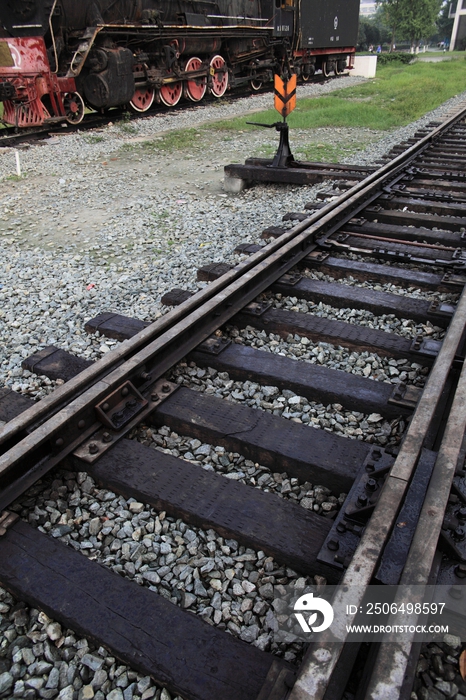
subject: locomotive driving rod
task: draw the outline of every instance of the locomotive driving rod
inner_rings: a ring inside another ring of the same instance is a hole
[[[157,321],[120,346],[35,405],[4,426],[0,433],[0,443],[5,451],[0,457],[0,509],[4,507],[98,430],[102,425],[96,420],[94,407],[129,380],[144,397],[152,395],[155,382],[172,366],[313,250],[315,237],[324,231],[328,234],[340,227],[377,197],[381,186],[396,175],[440,134],[464,116],[465,110],[450,119],[389,164],[383,167],[272,242]],[[140,413],[139,420],[147,414]]]

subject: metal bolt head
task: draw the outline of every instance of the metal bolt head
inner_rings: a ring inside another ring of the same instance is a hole
[[[113,440],[113,436],[109,433],[108,432],[104,432],[102,436],[102,439],[104,443],[108,443],[112,441]]]
[[[367,480],[366,487],[365,487],[367,491],[373,492],[374,491],[377,489],[377,482],[375,479],[371,478]]]
[[[339,548],[339,541],[336,539],[330,539],[327,544],[328,549],[332,551],[337,551]]]
[[[158,401],[159,399],[159,395],[157,393],[153,393],[151,396],[151,400],[154,402]]]
[[[99,450],[98,446],[95,442],[89,444],[89,453],[92,454],[96,454]]]
[[[366,506],[368,501],[367,496],[363,494],[360,494],[357,499],[358,505],[362,506]]]
[[[84,420],[80,420],[78,423],[78,427],[79,429],[83,429],[85,426],[85,422]]]
[[[453,538],[457,541],[461,541],[465,539],[466,535],[466,530],[462,527],[457,527],[453,532]]]
[[[462,578],[466,578],[466,564],[458,564],[455,568],[454,572],[457,577]]]
[[[59,447],[63,445],[64,443],[64,442],[63,438],[59,437],[61,438],[57,438],[55,442],[55,445]]]
[[[168,384],[163,384],[161,388],[162,392],[165,393],[169,393],[170,391],[170,385]]]
[[[461,586],[451,586],[451,587],[448,592],[449,596],[457,600],[461,599],[463,596],[463,587]]]
[[[459,520],[466,521],[466,507],[464,506],[457,511],[456,515]]]
[[[104,412],[108,412],[108,411],[110,407],[108,403],[106,402],[102,405],[102,409]]]
[[[129,390],[128,387],[124,387],[121,391],[121,395],[124,397],[128,395],[129,394]]]

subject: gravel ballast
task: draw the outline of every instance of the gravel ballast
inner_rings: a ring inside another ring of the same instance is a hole
[[[16,182],[13,149],[0,150],[0,254],[3,262],[0,289],[1,384],[38,399],[51,391],[57,383],[21,369],[21,361],[33,352],[52,344],[88,359],[97,359],[117,345],[115,341],[84,333],[85,321],[106,310],[152,321],[164,313],[160,297],[175,286],[193,291],[204,285],[196,281],[197,268],[211,262],[237,262],[244,258],[232,251],[239,242],[258,243],[261,229],[278,224],[285,211],[301,211],[322,187],[258,186],[234,196],[224,194],[221,184],[224,164],[244,161],[258,142],[275,145],[276,135],[235,133],[223,144],[214,136],[208,149],[203,132],[199,148],[172,154],[151,152],[143,143],[173,129],[183,129],[269,107],[272,95],[257,95],[234,102],[203,105],[183,111],[115,125],[97,131],[58,136],[19,152],[25,177]],[[197,529],[137,502],[98,488],[86,474],[60,471],[36,486],[15,507],[25,519],[51,536],[89,556],[243,640],[295,663],[303,652],[300,644],[280,645],[273,641],[273,611],[267,584],[302,586],[310,582],[271,558],[218,536],[215,532]],[[0,588],[0,698],[57,698],[63,700],[173,700],[174,695],[120,663],[104,649],[96,647]],[[228,375],[181,362],[172,375],[176,382],[292,420],[384,446],[398,446],[404,423],[351,412],[339,405],[323,406],[276,388],[232,381]],[[156,430],[143,426],[133,436],[151,447],[191,461],[193,465],[285,497],[319,514],[336,510],[345,497],[316,484],[300,484],[285,473],[274,473],[238,454],[173,433],[165,426]],[[296,335],[284,339],[248,328],[226,330],[232,341],[391,383],[403,381],[422,387],[428,370],[420,365],[351,351],[325,343],[314,344]],[[372,165],[396,143],[409,138],[418,128],[441,116],[462,100],[460,95],[414,124],[384,135],[364,133],[370,147],[345,161]],[[356,313],[352,320],[412,337],[420,330],[415,325]],[[321,304],[317,310],[304,300],[274,298],[274,306],[337,318],[345,316]],[[299,87],[298,97],[317,95],[361,81],[346,76],[336,81]],[[382,288],[386,291],[426,298],[420,291]],[[321,138],[338,138],[339,130],[322,129]],[[426,332],[436,338],[441,330],[433,328]]]
[[[120,151],[135,140],[153,138],[170,128],[177,129],[243,113],[248,109],[260,109],[270,104],[271,95],[260,95],[230,103],[201,106],[177,113],[142,119],[129,125],[137,134],[127,135],[124,122],[96,132],[62,135],[20,153],[25,177],[19,182],[12,181],[14,153],[9,147],[0,151],[0,177],[4,180],[0,197],[0,239],[3,275],[0,284],[0,336],[4,347],[0,368],[0,381],[38,398],[54,385],[21,371],[21,359],[51,343],[89,359],[97,359],[115,344],[111,341],[85,335],[84,322],[104,309],[154,321],[164,310],[159,303],[162,295],[174,286],[195,290],[200,286],[195,275],[197,268],[210,262],[236,262],[242,258],[232,251],[239,242],[258,242],[260,230],[279,223],[284,211],[301,211],[305,203],[314,199],[319,186],[307,187],[256,186],[236,196],[226,196],[221,189],[222,169],[229,161],[240,161],[251,152],[250,134],[234,134],[232,142],[219,144],[215,136],[209,149],[192,149],[189,154],[154,155],[141,150]],[[419,128],[461,101],[459,96],[415,123],[384,136],[352,161],[359,163],[377,160],[394,144],[409,137]],[[347,77],[321,85],[300,87],[299,95],[318,95],[333,89],[355,84],[361,79]],[[182,172],[179,181],[172,177],[170,167]],[[253,134],[256,143],[264,139],[263,130]]]

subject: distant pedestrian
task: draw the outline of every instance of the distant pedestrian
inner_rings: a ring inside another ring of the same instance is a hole
[[[374,49],[373,45],[371,44],[369,47],[369,52],[372,53],[373,53]]]
[[[378,54],[379,54],[383,51],[382,50],[380,43],[377,47],[376,52]]]

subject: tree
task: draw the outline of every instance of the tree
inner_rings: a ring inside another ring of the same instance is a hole
[[[359,25],[358,44],[358,50],[366,50],[371,45],[376,46],[382,41],[380,29],[372,18],[360,17]]]
[[[388,28],[391,36],[390,45],[390,51],[394,50],[396,35],[402,23],[404,15],[406,14],[406,0],[379,0],[378,5],[381,19]]]
[[[437,36],[437,41],[444,41],[449,42],[452,31],[454,19],[449,17],[450,6],[450,2],[444,2],[442,5],[441,11],[436,21],[438,35]]]
[[[410,40],[412,47],[418,46],[422,39],[427,39],[436,31],[436,22],[441,8],[442,0],[402,0],[406,3],[400,25],[400,30],[404,36]]]
[[[377,12],[375,16],[370,17],[360,16],[359,23],[358,46],[357,45],[358,50],[367,50],[370,45],[375,47],[379,44],[387,43],[390,39],[390,35],[380,16],[380,12]]]
[[[435,32],[436,26],[436,21],[442,5],[442,0],[379,0],[380,11],[385,23],[389,27],[391,34],[391,51],[395,42],[395,37],[399,37],[408,39],[412,46],[417,46],[422,39],[427,39]]]

